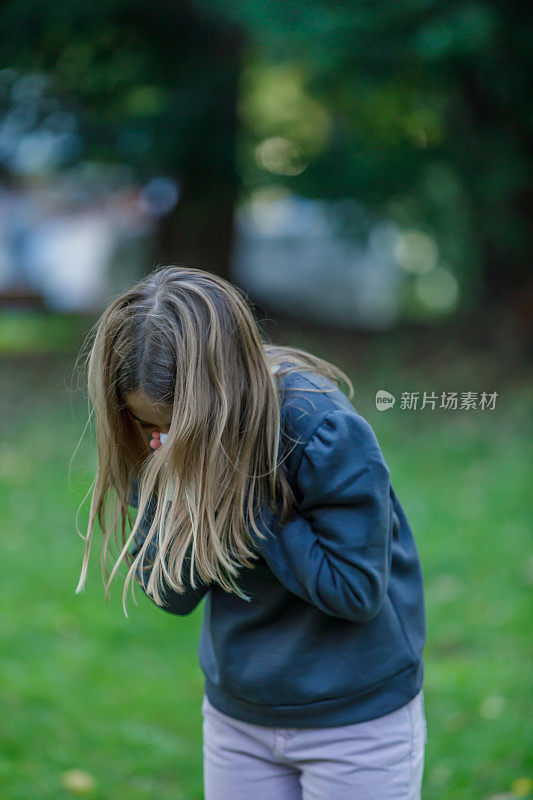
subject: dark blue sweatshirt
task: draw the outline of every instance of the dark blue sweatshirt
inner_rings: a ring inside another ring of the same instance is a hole
[[[285,472],[297,499],[297,514],[281,528],[276,513],[265,509],[260,527],[268,540],[253,538],[260,555],[253,568],[241,567],[239,583],[252,601],[246,601],[212,583],[180,594],[165,586],[165,610],[176,615],[189,614],[205,595],[206,603],[198,653],[208,699],[218,710],[246,722],[275,727],[329,727],[369,720],[392,712],[412,699],[422,687],[424,670],[422,655],[426,636],[423,578],[415,540],[406,517],[392,487],[389,470],[371,425],[357,412],[346,395],[332,382],[304,369],[279,378],[282,420],[281,445]],[[154,506],[150,504],[140,527],[147,531]],[[131,554],[136,555],[143,540],[142,532]],[[135,484],[131,504],[137,506],[138,488]]]

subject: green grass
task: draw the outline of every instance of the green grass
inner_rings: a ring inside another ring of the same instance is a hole
[[[95,319],[91,315],[85,314],[44,311],[2,310],[0,314],[0,356],[7,355],[46,353],[70,353],[72,349],[72,342],[77,340],[87,332]]]
[[[86,420],[87,404],[81,395],[68,396],[73,362],[57,356],[39,362],[10,361],[2,365],[3,385],[0,413],[4,423],[0,461],[0,506],[4,535],[0,567],[3,656],[0,660],[0,796],[9,800],[56,800],[73,796],[63,785],[64,774],[78,768],[91,774],[95,787],[86,794],[95,800],[200,800],[202,796],[201,701],[203,678],[196,655],[203,605],[188,617],[174,617],[158,609],[138,590],[138,607],[128,600],[128,620],[122,612],[122,580],[114,580],[109,606],[104,600],[100,569],[100,533],[94,541],[85,594],[75,595],[85,545],[74,529],[76,510],[91,482],[95,447],[87,437],[74,458],[69,482],[69,462]],[[428,633],[424,688],[428,734],[423,794],[424,800],[486,800],[530,796],[532,771],[526,755],[531,751],[530,605],[533,565],[530,536],[531,518],[527,376],[519,373],[503,378],[489,357],[453,358],[442,364],[407,363],[396,344],[368,346],[363,366],[353,365],[349,372],[356,389],[354,404],[373,426],[391,470],[393,483],[417,540],[425,580]],[[423,390],[499,390],[495,412],[374,411],[373,396],[378,387],[394,392]],[[79,516],[79,529],[84,533],[89,511],[87,500]],[[298,344],[318,352],[318,344],[308,341]],[[321,355],[343,363],[322,348]]]

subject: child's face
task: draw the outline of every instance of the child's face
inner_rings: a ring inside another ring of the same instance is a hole
[[[151,448],[155,450],[161,445],[159,433],[168,433],[172,415],[172,410],[165,406],[153,404],[148,398],[147,399],[139,389],[125,397],[128,405],[129,411],[143,438],[149,442]]]

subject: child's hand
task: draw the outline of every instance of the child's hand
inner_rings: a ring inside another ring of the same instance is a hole
[[[155,431],[153,432],[152,433],[152,438],[150,442],[150,446],[152,450],[156,450],[160,447],[162,446],[162,442],[160,440],[160,435],[159,431]]]

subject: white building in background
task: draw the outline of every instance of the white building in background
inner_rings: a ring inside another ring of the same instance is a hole
[[[145,266],[142,262],[142,243],[146,241],[151,229],[150,224],[136,208],[136,199],[126,194],[110,193],[84,201],[72,197],[68,190],[51,187],[29,191],[0,190],[0,295],[13,289],[28,290],[42,296],[44,307],[53,311],[76,312],[98,312],[104,307],[110,296],[144,274]]]
[[[336,221],[339,205],[264,192],[238,208],[231,269],[233,280],[254,298],[272,307],[322,322],[371,329],[386,329],[394,323],[400,312],[400,287],[404,274],[393,254],[398,231],[386,221],[369,227],[364,211],[353,201],[347,201],[360,224],[355,236],[350,237],[337,230]],[[18,193],[0,191],[0,292],[14,286],[26,286],[42,295],[45,307],[57,311],[99,312],[110,298],[146,274],[147,247],[157,216],[147,211],[146,196],[136,188],[92,198],[85,202],[57,186],[44,190]]]
[[[42,292],[47,307],[56,311],[90,311],[98,309],[109,294],[108,270],[113,256],[116,234],[105,214],[92,210],[79,214],[67,215],[61,214],[51,219],[40,220],[34,227],[25,249],[27,270],[35,287]]]
[[[354,201],[343,201],[339,204],[290,196],[272,198],[267,195],[242,206],[236,215],[236,231],[233,258],[233,274],[235,281],[251,295],[275,308],[322,322],[376,330],[389,328],[400,315],[400,286],[405,277],[393,252],[398,234],[396,227],[385,221],[370,225],[362,208]],[[343,207],[348,208],[356,231],[350,236],[339,231],[335,219]]]

